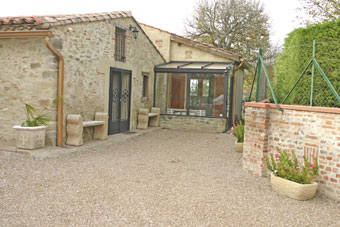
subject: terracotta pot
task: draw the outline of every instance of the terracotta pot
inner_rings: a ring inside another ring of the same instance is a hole
[[[240,143],[236,141],[235,142],[235,148],[236,152],[238,152],[242,153],[243,151],[243,143],[244,142]]]
[[[15,126],[12,128],[16,129],[16,138],[17,148],[27,149],[31,149],[29,150],[40,148],[45,146],[45,144],[46,126],[26,127],[19,126]]]
[[[280,177],[276,176],[272,173],[271,175],[271,179],[272,189],[277,192],[284,195],[297,200],[307,200],[313,198],[317,190],[318,186],[318,184],[314,182],[315,183],[309,184],[300,184]]]

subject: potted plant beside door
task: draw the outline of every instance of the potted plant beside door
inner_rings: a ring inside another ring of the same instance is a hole
[[[244,135],[244,126],[241,120],[240,122],[233,130],[233,134],[237,139],[237,141],[235,141],[235,150],[238,152],[243,152]]]
[[[16,129],[16,138],[17,148],[28,149],[35,149],[40,148],[45,146],[46,124],[51,120],[49,116],[45,113],[38,113],[36,108],[28,104],[25,104],[25,111],[27,119],[20,125],[15,126],[12,128]]]
[[[278,147],[277,149],[278,153],[275,154],[271,153],[270,157],[263,158],[266,160],[267,168],[272,171],[271,178],[271,182],[273,190],[279,193],[287,196],[294,199],[300,200],[304,200],[311,199],[315,194],[319,185],[314,181],[318,175],[318,162],[317,158],[314,158],[314,163],[310,163],[304,155],[304,163],[300,165],[295,154],[294,149],[291,153],[291,158],[286,151],[281,151]]]

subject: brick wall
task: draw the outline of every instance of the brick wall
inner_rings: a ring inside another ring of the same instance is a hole
[[[300,160],[305,156],[310,160],[318,156],[320,169],[319,172],[319,191],[328,196],[340,200],[340,108],[312,107],[304,106],[280,105],[284,112],[278,111],[274,104],[258,103],[245,103],[245,137],[243,159],[243,168],[258,176],[263,176],[266,172],[266,167],[262,158],[270,152],[276,151],[276,147],[286,150],[294,150]]]

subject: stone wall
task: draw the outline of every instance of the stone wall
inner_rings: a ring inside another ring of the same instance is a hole
[[[173,61],[202,61],[223,62],[231,62],[231,60],[226,58],[221,57],[207,52],[194,47],[183,44],[172,40],[170,46],[170,60]]]
[[[226,128],[226,123],[227,125],[226,119],[218,118],[206,118],[202,117],[184,116],[161,115],[160,123],[161,127],[176,130],[187,130],[191,131],[210,132],[225,132]]]
[[[167,62],[171,61],[170,56],[170,46],[171,34],[165,31],[143,24],[139,24],[142,28],[150,38],[154,44],[158,49],[161,53]]]
[[[53,54],[47,48],[43,38],[36,38],[32,39],[0,39],[0,124],[1,128],[0,135],[0,140],[10,140],[15,138],[15,130],[11,128],[15,125],[20,125],[26,118],[23,104],[27,103],[37,108],[39,112],[44,111],[49,114],[52,119],[48,127],[47,134],[47,143],[51,144],[55,143],[56,133],[56,105],[52,101],[57,95],[57,62]]]
[[[276,147],[286,150],[294,150],[301,161],[304,155],[311,161],[314,157],[318,157],[320,170],[319,171],[320,175],[318,181],[320,183],[319,188],[320,192],[340,201],[340,108],[315,107],[284,105],[279,106],[285,110],[282,112],[277,110],[274,104],[256,103],[245,103],[245,137],[243,159],[243,168],[256,175],[261,176],[266,175],[266,169],[265,164],[261,159],[269,153],[276,151]]]
[[[65,63],[64,98],[64,128],[67,114],[81,114],[84,120],[94,119],[95,112],[108,112],[108,103],[110,67],[120,68],[132,71],[130,129],[136,128],[137,112],[139,108],[151,108],[153,104],[153,87],[154,75],[153,71],[154,65],[164,63],[164,60],[151,42],[132,18],[120,18],[118,19],[88,22],[57,26],[51,28],[53,35],[52,43],[64,57]],[[46,107],[53,119],[49,127],[47,144],[54,145],[56,138],[56,105],[51,102],[57,96],[57,62],[55,57],[46,47],[43,39],[32,38],[28,39],[0,39],[0,64],[2,69],[0,73],[0,124],[2,129],[0,138],[5,140],[14,138],[15,133],[11,126],[21,123],[25,118],[23,107],[24,102],[28,102],[42,109]],[[136,41],[132,36],[132,32],[126,31],[126,62],[118,62],[114,61],[115,39],[115,28],[116,24],[128,30],[130,25],[136,26],[140,32]],[[149,73],[149,99],[142,103],[142,90],[143,72]],[[64,129],[64,140],[66,135]]]

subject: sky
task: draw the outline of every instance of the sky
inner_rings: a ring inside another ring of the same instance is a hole
[[[87,13],[102,12],[119,11],[123,10],[132,11],[132,14],[137,21],[143,23],[180,35],[185,35],[184,25],[187,18],[191,15],[198,0],[109,0],[80,1],[74,0],[58,0],[54,1],[38,0],[16,0],[14,1],[6,1],[0,9],[0,17],[9,16],[51,15],[60,14]],[[298,23],[293,21],[297,14],[296,8],[299,7],[299,0],[259,0],[263,2],[266,12],[269,15],[272,26],[272,41],[277,44],[283,44],[285,36],[295,28],[299,27]]]

